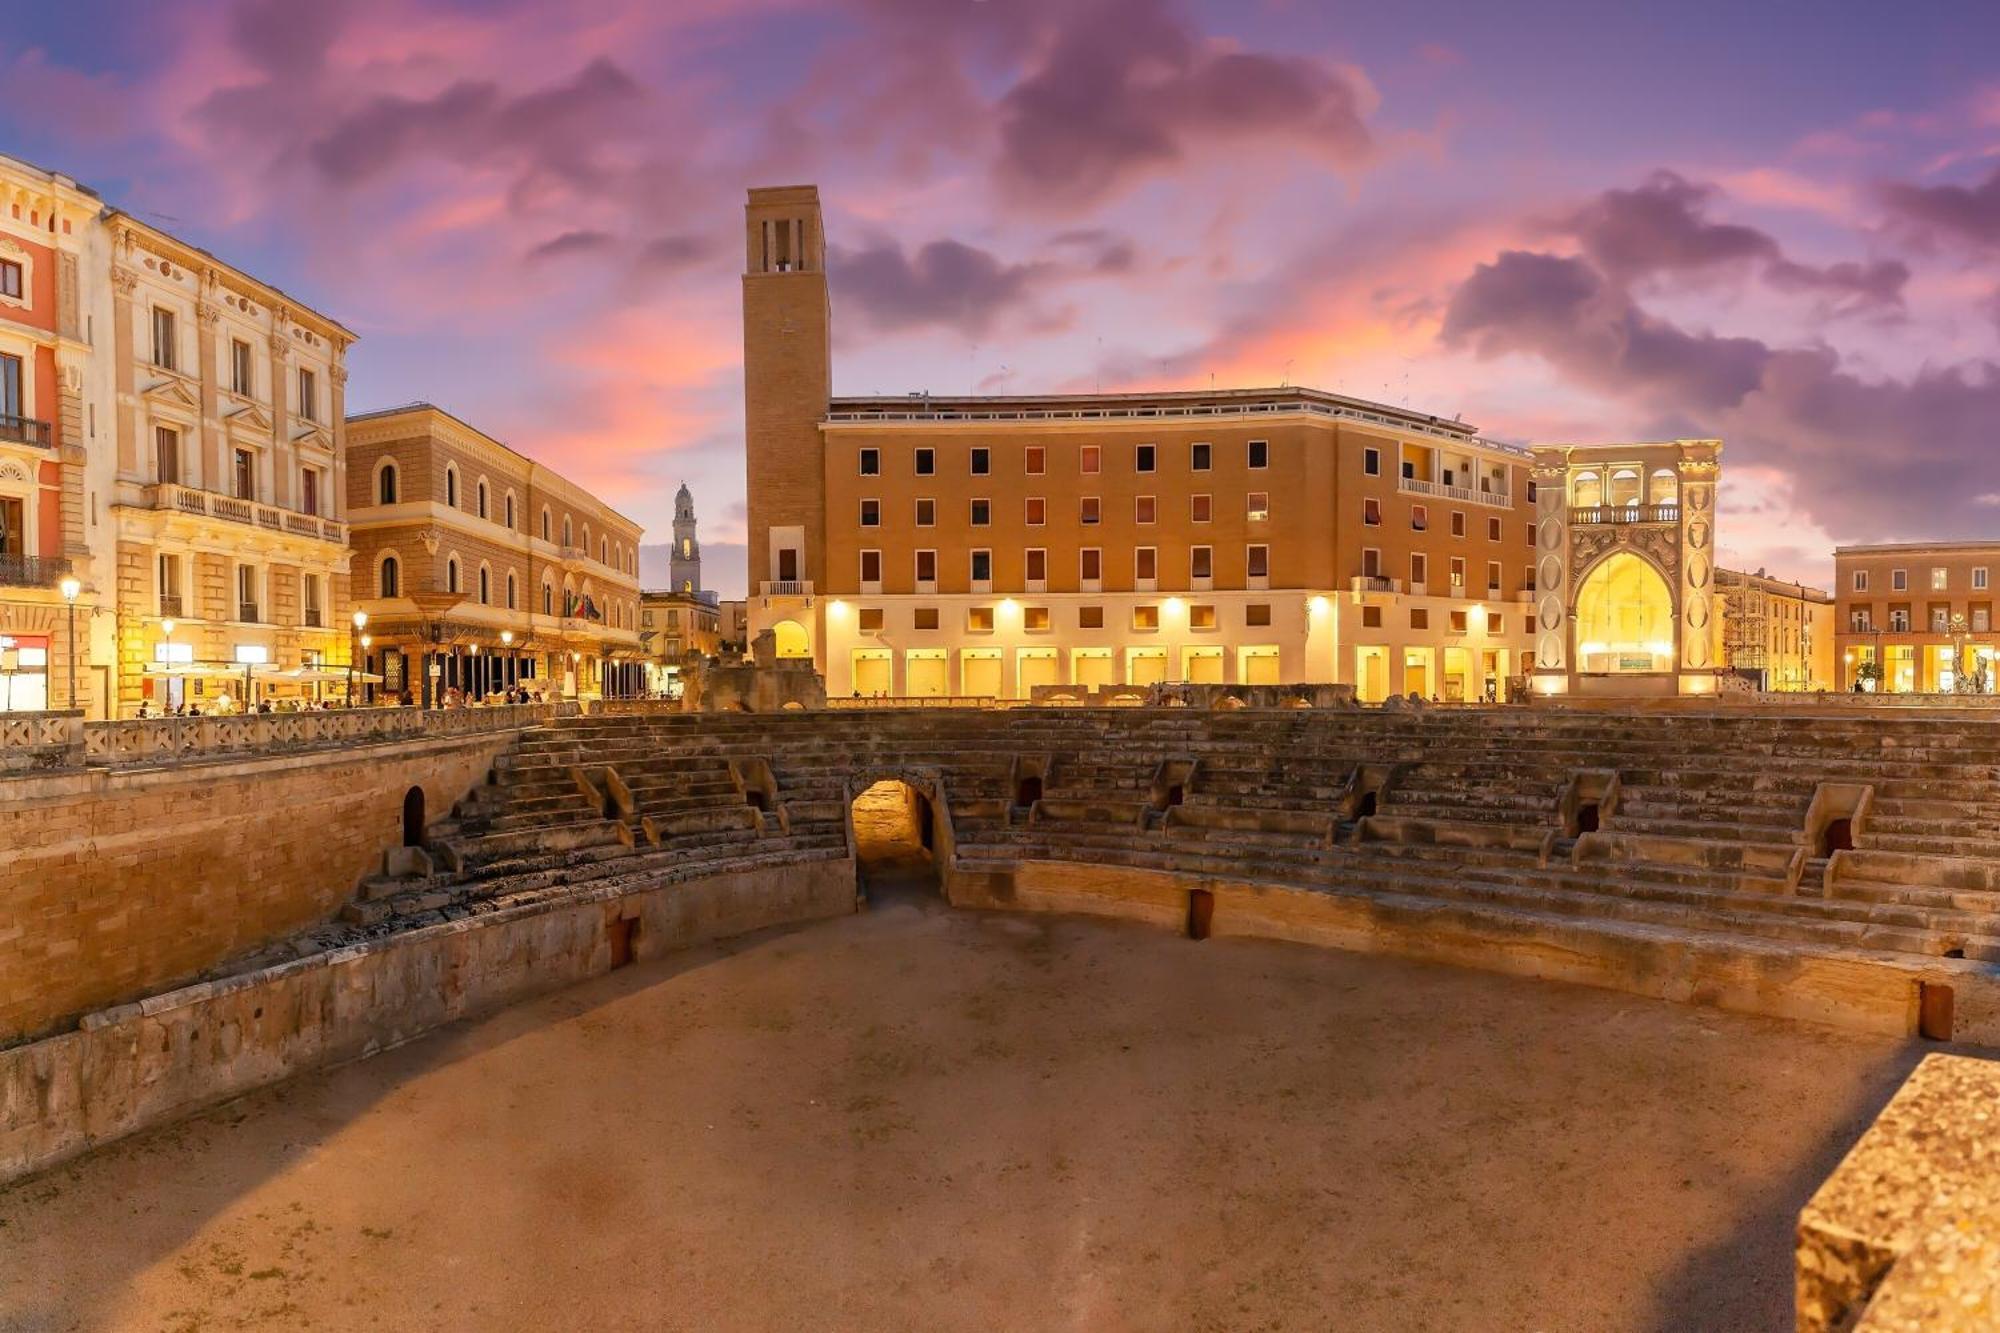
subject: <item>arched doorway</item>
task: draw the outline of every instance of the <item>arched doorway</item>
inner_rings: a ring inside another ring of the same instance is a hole
[[[1599,563],[1582,582],[1576,598],[1575,647],[1578,669],[1593,673],[1658,673],[1674,671],[1676,658],[1675,613],[1671,588],[1656,568],[1638,555],[1620,550]]]
[[[803,626],[793,620],[782,620],[773,625],[775,654],[779,659],[811,657],[809,637]]]
[[[425,840],[425,796],[421,786],[414,786],[407,791],[403,800],[403,834],[402,845],[406,847],[421,847]]]
[[[930,797],[909,782],[894,778],[876,781],[855,796],[851,810],[860,890],[872,904],[903,898],[933,898],[938,893],[939,879],[935,853],[936,817]]]

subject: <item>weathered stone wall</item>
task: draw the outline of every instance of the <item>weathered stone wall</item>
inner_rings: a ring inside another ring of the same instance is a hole
[[[79,771],[9,780],[0,796],[0,1042],[47,1032],[85,1012],[154,993],[332,915],[387,848],[400,844],[403,796],[411,786],[422,786],[430,819],[441,818],[484,774],[515,734],[502,732],[153,768]]]
[[[770,926],[853,912],[856,897],[852,861],[837,859],[727,873],[639,892],[589,894],[470,918],[186,989],[86,1017],[80,1029],[0,1052],[0,1183],[47,1167],[79,1152],[293,1075],[377,1053],[445,1024],[598,975],[615,965],[623,938],[631,960],[641,961],[694,944]]]

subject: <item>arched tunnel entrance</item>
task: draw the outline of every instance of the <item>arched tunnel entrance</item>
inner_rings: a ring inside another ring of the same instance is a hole
[[[851,805],[860,890],[872,904],[904,897],[934,898],[941,884],[935,853],[936,817],[931,800],[920,790],[901,779],[883,779],[862,790]]]

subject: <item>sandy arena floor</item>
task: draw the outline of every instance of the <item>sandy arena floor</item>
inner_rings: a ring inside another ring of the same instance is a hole
[[[0,1329],[1149,1329],[1728,1330],[1788,1328],[1794,1212],[1917,1058],[1910,1047],[1602,993],[1267,942],[1184,940],[1133,925],[953,912],[907,888],[885,888],[868,914],[643,964],[381,1057],[259,1095],[0,1193]]]

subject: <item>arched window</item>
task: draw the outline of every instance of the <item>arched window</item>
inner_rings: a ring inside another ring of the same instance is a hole
[[[573,545],[573,532],[571,519],[565,515],[562,528],[562,544],[566,547]]]
[[[552,584],[545,582],[542,587],[542,613],[549,616],[554,614],[553,605],[554,597]]]
[[[608,540],[600,537],[600,553],[599,558],[601,564],[609,565],[609,547]]]
[[[544,507],[541,512],[541,539],[545,542],[551,541],[551,515],[548,508]]]
[[[400,573],[398,560],[393,556],[387,556],[382,559],[379,574],[380,597],[393,598],[399,596]]]
[[[505,525],[510,530],[514,530],[516,516],[514,495],[510,491],[505,498]]]
[[[478,579],[478,601],[483,605],[490,604],[490,571],[483,563],[479,570]]]
[[[515,574],[509,573],[506,582],[506,607],[510,610],[516,609],[517,589]]]
[[[1607,503],[1613,506],[1630,508],[1638,506],[1642,502],[1640,471],[1634,467],[1621,467],[1613,470],[1609,478]]]
[[[378,491],[379,503],[386,505],[398,503],[399,491],[398,468],[391,463],[383,465],[378,476]]]
[[[1671,469],[1662,468],[1654,471],[1649,479],[1647,503],[1651,505],[1673,505],[1677,503],[1677,477]]]
[[[1602,480],[1596,471],[1584,471],[1576,474],[1573,481],[1573,505],[1582,508],[1592,508],[1600,506],[1603,502]]]
[[[476,483],[476,510],[478,517],[484,519],[488,517],[488,489],[487,484],[483,478]]]
[[[458,504],[458,475],[455,467],[447,467],[445,476],[446,484],[446,501],[448,506],[456,508]]]
[[[458,559],[453,557],[448,559],[446,567],[446,591],[453,593],[460,592],[460,580]]]

